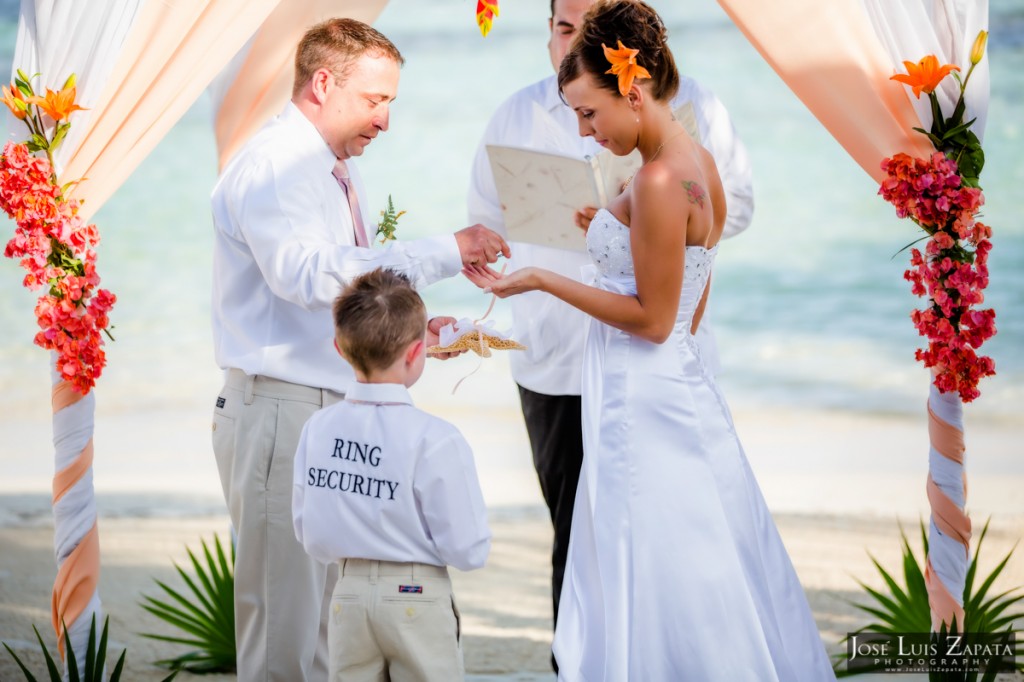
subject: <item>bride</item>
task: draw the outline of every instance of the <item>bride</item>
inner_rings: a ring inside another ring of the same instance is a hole
[[[487,267],[468,267],[464,274],[476,284],[502,298],[533,290],[548,292],[593,316],[583,369],[583,421],[585,453],[573,517],[571,541],[554,642],[560,680],[666,682],[685,680],[815,681],[835,679],[806,598],[741,447],[726,402],[704,364],[693,335],[700,322],[726,213],[723,188],[711,155],[686,135],[667,105],[678,87],[678,75],[660,16],[640,0],[601,2],[588,11],[576,40],[561,65],[558,81],[563,97],[578,115],[579,131],[620,156],[639,148],[644,162],[623,193],[592,219],[586,242],[598,274],[592,287],[545,270],[527,267],[503,276]]]

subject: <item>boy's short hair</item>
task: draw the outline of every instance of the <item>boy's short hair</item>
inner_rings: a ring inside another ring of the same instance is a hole
[[[391,366],[409,344],[424,337],[427,322],[425,305],[406,275],[384,268],[379,268],[354,278],[343,290],[333,304],[333,313],[337,343],[345,358],[358,370],[364,374]]]

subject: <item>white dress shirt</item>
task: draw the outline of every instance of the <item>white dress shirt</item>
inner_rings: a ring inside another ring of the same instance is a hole
[[[406,273],[418,287],[458,274],[462,265],[456,240],[451,233],[421,240],[392,242],[384,249],[356,248],[352,218],[345,194],[332,173],[337,158],[309,120],[290,102],[283,112],[253,136],[223,172],[211,196],[215,231],[212,311],[215,357],[220,368],[237,368],[250,375],[262,375],[302,385],[344,392],[355,379],[350,366],[339,357],[333,346],[334,329],[330,308],[345,282],[382,265]],[[354,162],[347,160],[355,191],[364,197],[362,183]],[[364,225],[370,226],[364,203],[361,211]]]
[[[502,213],[485,145],[503,145],[529,148],[547,152],[572,153],[581,158],[597,154],[602,148],[591,138],[580,137],[576,114],[559,98],[556,76],[551,76],[517,92],[502,104],[492,117],[477,151],[468,196],[469,223],[482,223],[507,236]],[[588,317],[579,310],[544,292],[529,292],[511,298],[514,338],[527,346],[527,350],[510,355],[513,378],[518,384],[532,391],[549,395],[579,395],[581,391],[581,367]],[[734,236],[749,226],[753,211],[751,168],[745,147],[739,139],[723,104],[708,90],[689,77],[681,77],[680,88],[671,105],[674,110],[687,102],[692,103],[702,142],[714,158],[725,189],[728,210],[723,237]],[[538,266],[581,281],[581,267],[590,264],[590,257],[585,253],[514,242],[512,246],[511,270],[529,266]],[[706,313],[697,335],[705,358],[713,368],[717,365],[717,356]],[[548,113],[564,131],[564,137],[552,140],[550,128],[535,131],[533,123],[537,106]]]
[[[304,426],[294,461],[293,520],[297,539],[311,556],[324,562],[348,558],[422,563],[468,570],[483,567],[489,552],[491,536],[471,450],[456,426],[414,407],[408,391],[400,384],[353,383],[344,401],[316,412]]]

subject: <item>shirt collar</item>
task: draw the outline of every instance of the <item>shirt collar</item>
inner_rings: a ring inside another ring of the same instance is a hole
[[[354,382],[348,389],[345,396],[346,400],[374,403],[396,403],[413,405],[412,399],[406,387],[400,384],[388,383],[370,383]]]
[[[337,159],[335,155],[312,122],[303,114],[293,102],[289,101],[280,115],[281,122],[294,132],[295,150],[301,154],[305,153],[313,155],[319,164],[321,161],[328,172],[332,172]]]
[[[557,75],[552,75],[543,81],[543,105],[547,111],[552,112],[567,106],[562,100],[559,93],[557,81]]]

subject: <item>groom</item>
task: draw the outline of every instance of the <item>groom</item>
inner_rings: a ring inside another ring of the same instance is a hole
[[[348,19],[332,19],[311,28],[298,44],[292,102],[240,150],[221,175],[212,196],[215,233],[212,313],[215,356],[227,376],[213,415],[213,444],[225,497],[237,536],[235,572],[235,619],[238,679],[246,682],[322,680],[327,678],[326,613],[337,570],[310,559],[294,536],[291,507],[294,456],[302,425],[318,408],[340,400],[354,378],[353,369],[334,352],[331,304],[345,283],[355,276],[383,266],[405,274],[419,287],[458,273],[464,264],[487,264],[511,253],[503,238],[480,225],[425,239],[396,242],[386,249],[370,250],[362,181],[352,161],[381,133],[388,130],[390,104],[396,97],[402,56],[390,40],[366,24]],[[438,329],[453,318],[434,318],[428,324],[428,345],[435,343]]]
[[[581,370],[587,316],[575,308],[539,291],[512,297],[513,335],[529,349],[511,356],[512,374],[518,385],[522,407],[539,481],[555,529],[552,556],[552,584],[554,615],[556,620],[569,540],[571,520],[583,452],[581,424]],[[467,198],[470,222],[482,222],[504,232],[504,221],[485,145],[503,145],[564,153],[564,149],[575,149],[579,159],[602,151],[592,138],[581,138],[575,113],[560,99],[554,74],[513,94],[494,114],[478,147]],[[749,226],[753,209],[751,171],[746,152],[721,101],[694,80],[681,75],[679,91],[670,105],[676,110],[686,102],[692,103],[702,142],[715,159],[727,196],[728,213],[723,237],[735,236]],[[556,72],[593,0],[552,0],[548,48],[552,66]],[[536,265],[580,281],[580,267],[591,262],[587,254],[517,242],[510,269]],[[549,129],[535,130],[531,125],[537,107],[551,116],[561,130],[561,139],[551,141]],[[704,356],[716,365],[706,317],[700,327]],[[585,230],[595,212],[595,207],[579,207],[575,224]]]

